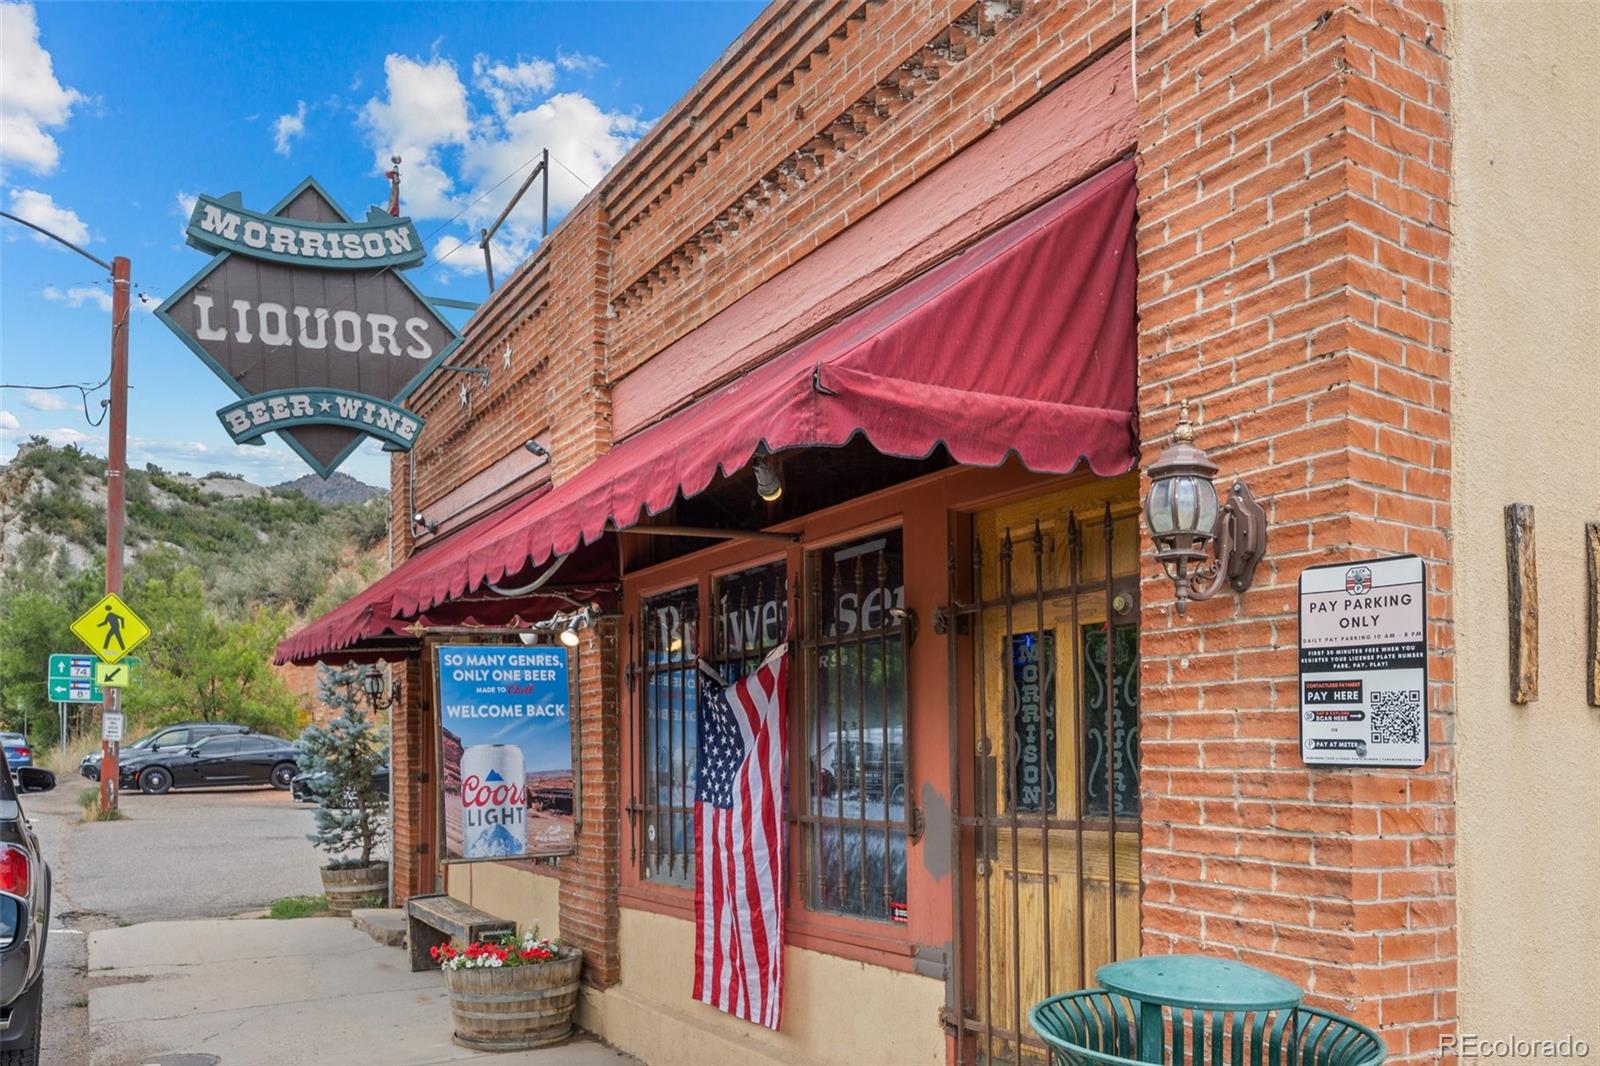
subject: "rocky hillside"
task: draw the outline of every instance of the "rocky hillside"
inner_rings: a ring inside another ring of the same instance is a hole
[[[176,556],[176,562],[198,568],[218,610],[236,614],[259,604],[307,613],[382,573],[388,516],[387,493],[340,474],[327,481],[310,476],[269,488],[224,473],[194,475],[152,467],[128,471],[126,549],[129,568],[153,553]],[[36,439],[22,446],[12,463],[0,469],[0,577],[20,567],[76,572],[99,565],[103,557],[105,469],[101,459],[72,447],[58,448]]]
[[[367,484],[340,472],[336,472],[329,478],[325,479],[309,473],[291,481],[283,482],[273,487],[274,492],[297,492],[322,505],[358,504],[386,496],[386,491]]]

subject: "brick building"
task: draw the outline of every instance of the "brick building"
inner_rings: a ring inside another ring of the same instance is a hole
[[[1491,962],[1458,943],[1456,712],[1453,412],[1454,63],[1497,85],[1533,69],[1491,44],[1497,32],[1529,32],[1550,48],[1560,92],[1594,40],[1505,25],[1474,5],[1280,2],[1171,4],[873,1],[859,6],[773,4],[474,315],[453,365],[487,369],[486,381],[439,373],[412,398],[428,426],[414,453],[393,463],[392,575],[284,643],[283,659],[394,663],[404,692],[394,706],[395,896],[442,890],[574,941],[587,952],[582,1024],[651,1061],[827,1061],[965,1062],[1013,1058],[1027,1005],[1050,991],[1087,986],[1100,962],[1141,953],[1219,953],[1280,972],[1327,1006],[1380,1028],[1395,1059],[1425,1061],[1458,1035],[1458,990],[1476,987],[1485,1027],[1550,986],[1531,971],[1553,963],[1594,991],[1593,957]],[[797,647],[790,710],[788,1000],[776,1034],[691,1002],[693,659],[734,666],[782,638],[792,617]],[[440,864],[438,716],[432,705],[432,646],[443,639],[501,641],[577,601],[602,609],[575,652],[577,850],[559,860]],[[1298,749],[1297,580],[1307,565],[1402,553],[1427,561],[1431,751],[1420,770],[1314,770]],[[1224,482],[1243,478],[1267,509],[1270,548],[1248,591],[1195,604],[1183,615],[1140,527],[1141,473],[1168,442],[1185,400]],[[1580,812],[1600,809],[1592,774],[1559,789]],[[1545,896],[1594,897],[1558,860]],[[763,501],[752,466],[776,466],[784,494]],[[1028,669],[1048,679],[1035,705],[1014,696]],[[1593,713],[1566,743],[1595,752]],[[1483,612],[1504,611],[1503,586],[1482,593]],[[1474,52],[1454,49],[1458,26],[1474,28]],[[1513,972],[1516,993],[1481,991]],[[1469,212],[1498,211],[1494,187]]]

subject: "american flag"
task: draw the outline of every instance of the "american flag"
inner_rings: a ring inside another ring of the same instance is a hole
[[[783,974],[784,852],[783,785],[787,743],[786,721],[787,653],[781,648],[733,686],[707,681],[700,702],[698,776],[694,814],[697,845],[695,998],[737,1017],[777,1030],[780,1025]]]

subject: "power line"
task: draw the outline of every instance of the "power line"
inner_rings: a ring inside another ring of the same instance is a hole
[[[552,155],[552,159],[566,171],[570,175],[588,190],[592,191],[593,186],[558,158]]]

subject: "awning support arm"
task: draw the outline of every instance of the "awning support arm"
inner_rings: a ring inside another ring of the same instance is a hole
[[[801,534],[765,531],[719,529],[706,527],[675,525],[641,525],[613,531],[623,533],[656,536],[675,536],[735,540],[739,539],[788,543],[797,543],[802,539]]]

